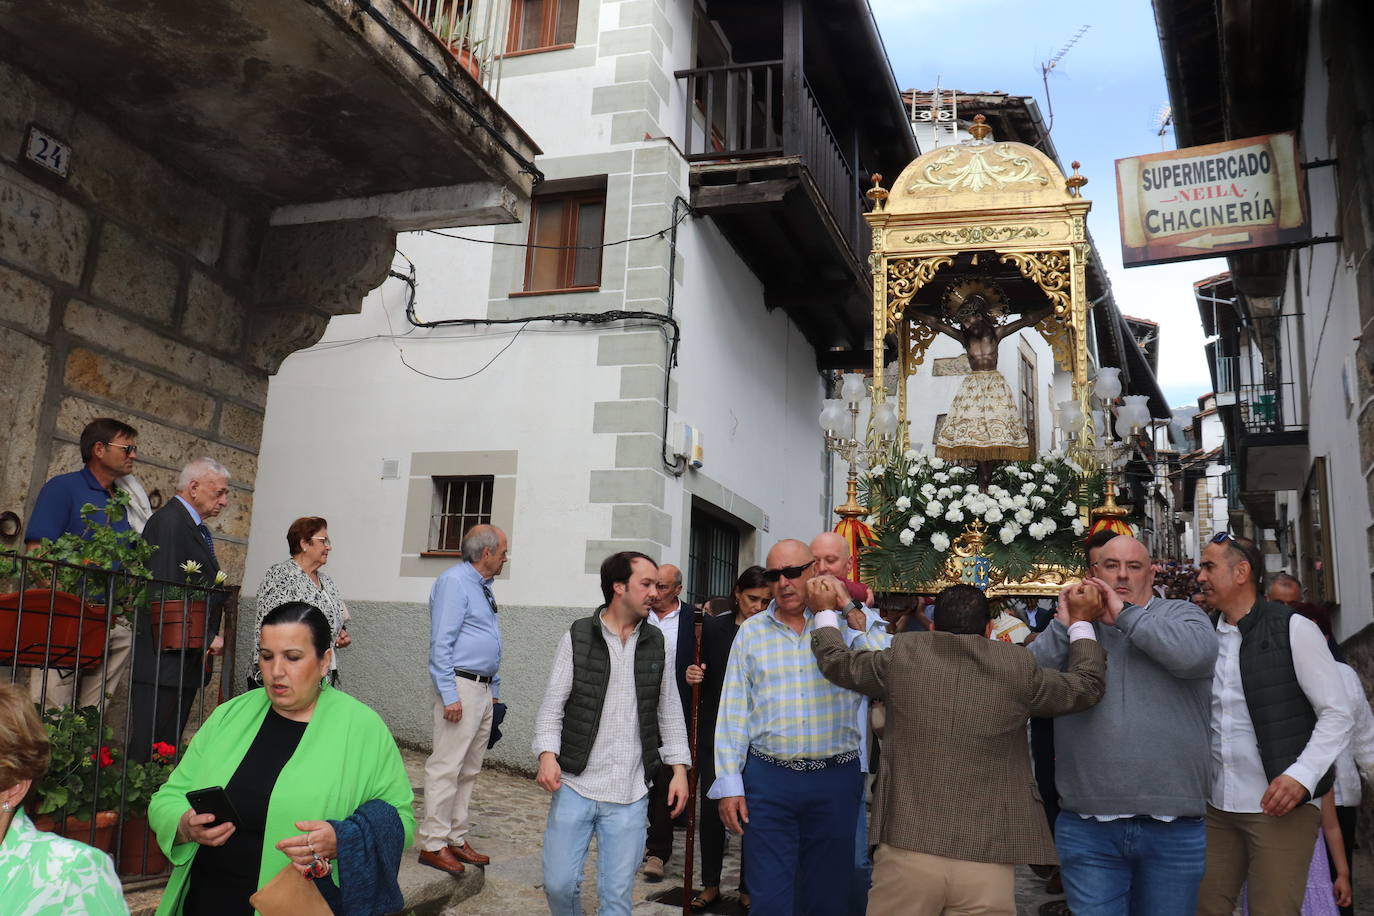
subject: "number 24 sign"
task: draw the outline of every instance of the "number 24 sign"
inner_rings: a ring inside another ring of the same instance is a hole
[[[71,149],[67,143],[47,133],[34,125],[29,125],[25,148],[25,157],[32,162],[65,179],[68,175],[70,163]]]

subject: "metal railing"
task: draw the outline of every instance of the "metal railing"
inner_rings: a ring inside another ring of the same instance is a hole
[[[445,45],[458,61],[494,98],[498,98],[502,55],[506,52],[511,17],[509,0],[406,0],[407,4],[423,24]]]
[[[120,571],[0,551],[0,680],[26,689],[42,714],[51,739],[51,773],[36,783],[27,803],[31,816],[45,826],[110,852],[127,887],[161,879],[167,868],[144,817],[154,767],[171,768],[191,734],[219,702],[232,694],[239,589],[196,585],[139,577]],[[217,690],[212,690],[213,656],[205,653],[215,637],[210,624],[218,612],[224,633]]]
[[[1220,356],[1215,359],[1216,365],[1215,392],[1218,394],[1231,393],[1237,391],[1239,368],[1239,358],[1234,356]]]
[[[833,130],[809,83],[803,78],[799,97],[784,97],[783,60],[769,60],[675,71],[675,77],[686,82],[687,100],[682,149],[689,162],[748,160],[780,156],[798,156],[815,184],[821,198],[854,254],[861,259],[867,256],[870,236],[862,230],[863,190],[856,176],[864,171],[856,166]]]
[[[1253,434],[1296,431],[1306,429],[1306,424],[1299,421],[1295,414],[1294,382],[1239,385],[1238,398],[1242,428],[1247,434]]]

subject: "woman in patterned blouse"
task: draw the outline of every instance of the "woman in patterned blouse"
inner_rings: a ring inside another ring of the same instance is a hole
[[[49,765],[49,740],[28,696],[13,685],[0,686],[0,901],[0,907],[7,916],[37,916],[129,914],[112,860],[99,850],[53,833],[37,830],[20,805],[33,783],[44,775]]]
[[[332,547],[325,519],[320,517],[303,517],[295,520],[288,529],[287,540],[291,557],[268,567],[258,591],[255,634],[259,632],[263,618],[276,607],[293,602],[302,602],[319,608],[329,622],[334,647],[341,648],[351,645],[351,638],[347,632],[348,610],[331,578],[320,570],[327,562]],[[337,652],[331,654],[330,680],[335,683],[338,678]],[[251,678],[260,684],[260,675],[255,668]]]

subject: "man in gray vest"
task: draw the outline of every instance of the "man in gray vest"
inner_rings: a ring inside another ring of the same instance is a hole
[[[649,784],[660,760],[674,769],[666,798],[673,817],[682,811],[688,798],[687,777],[690,753],[673,669],[667,665],[663,634],[644,620],[659,589],[656,563],[644,554],[626,551],[605,559],[600,571],[604,607],[574,622],[560,643],[536,722],[533,750],[539,761],[537,784],[553,794],[542,850],[545,894],[553,916],[582,916],[580,885],[589,842],[594,832],[598,842],[598,913],[602,916],[630,916],[634,877],[645,844]]]
[[[1198,583],[1221,616],[1217,623],[1219,649],[1212,689],[1211,716],[1212,775],[1207,820],[1206,870],[1197,905],[1198,916],[1231,916],[1243,882],[1248,881],[1249,916],[1300,912],[1320,817],[1320,799],[1333,785],[1332,765],[1351,731],[1353,720],[1339,672],[1318,626],[1286,606],[1259,599],[1262,559],[1252,541],[1221,532],[1203,550]]]
[[[1208,721],[1217,637],[1207,617],[1192,603],[1155,596],[1153,563],[1145,546],[1133,537],[1118,536],[1089,551],[1091,584],[1104,599],[1104,612],[1093,628],[1107,658],[1105,695],[1100,705],[1056,719],[1053,732],[1056,782],[1061,801],[1053,831],[1069,910],[1077,916],[1111,913],[1138,916],[1193,916],[1205,860],[1209,751]],[[1063,623],[1056,619],[1029,648],[1042,666],[1067,670],[1070,638]]]

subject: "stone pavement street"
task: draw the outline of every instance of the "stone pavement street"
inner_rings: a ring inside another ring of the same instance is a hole
[[[542,888],[541,848],[549,797],[530,777],[483,768],[473,798],[473,847],[494,860],[487,868],[482,891],[447,911],[464,916],[543,916],[548,913]],[[681,912],[681,908],[654,902],[648,899],[683,883],[682,832],[675,833],[675,848],[663,881],[654,884],[638,878],[634,891],[635,913],[647,916],[668,916]],[[1018,916],[1035,916],[1040,903],[1056,898],[1043,894],[1043,885],[1026,869],[1019,869],[1017,886]],[[738,844],[732,844],[727,852],[723,882],[727,904],[712,912],[734,915],[733,892],[738,884]],[[595,913],[595,842],[588,856],[582,895],[585,912]],[[422,786],[424,755],[406,751],[405,758],[414,786]]]

